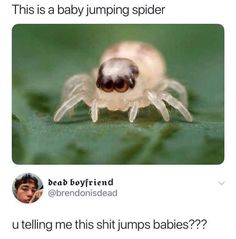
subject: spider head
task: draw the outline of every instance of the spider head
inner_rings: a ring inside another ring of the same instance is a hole
[[[102,63],[99,68],[97,81],[96,84],[97,87],[105,92],[111,92],[115,90],[117,92],[121,93],[125,92],[130,89],[132,89],[135,87],[136,79],[137,78],[139,74],[139,70],[137,65],[132,61],[126,58],[112,58]]]

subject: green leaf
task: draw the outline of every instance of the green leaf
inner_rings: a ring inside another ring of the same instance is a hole
[[[16,25],[13,29],[13,110],[12,128],[13,146],[13,161],[18,164],[221,164],[224,159],[224,32],[221,25],[91,25]],[[170,108],[171,122],[165,123],[159,113],[151,106],[140,110],[136,120],[133,124],[129,123],[127,112],[111,112],[105,109],[100,111],[98,123],[91,123],[89,108],[83,103],[79,104],[73,117],[65,117],[61,123],[54,123],[52,118],[59,104],[61,91],[64,80],[74,74],[88,72],[99,64],[99,59],[103,51],[112,44],[124,40],[144,41],[153,45],[159,49],[165,57],[167,62],[168,76],[176,79],[186,86],[189,96],[189,108],[194,118],[194,123],[187,123],[177,111]]]

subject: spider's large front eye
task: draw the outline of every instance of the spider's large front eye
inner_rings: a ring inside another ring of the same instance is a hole
[[[110,78],[110,80],[108,80],[104,82],[102,82],[101,87],[103,91],[108,92],[112,92],[113,90],[113,82]]]
[[[116,91],[121,93],[127,91],[129,89],[129,85],[128,85],[127,81],[123,80],[125,79],[120,78],[119,79],[115,81],[114,86],[114,87]]]

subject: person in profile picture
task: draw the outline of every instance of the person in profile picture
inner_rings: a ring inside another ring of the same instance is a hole
[[[13,187],[15,197],[21,202],[24,203],[32,203],[38,200],[41,196],[43,192],[43,187],[42,183],[39,178],[29,173],[21,175],[15,181]]]

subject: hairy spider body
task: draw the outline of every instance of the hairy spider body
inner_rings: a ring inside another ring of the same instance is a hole
[[[137,115],[139,108],[148,107],[151,103],[159,110],[164,120],[169,122],[169,113],[166,107],[165,102],[178,110],[187,121],[191,122],[192,118],[187,109],[187,93],[185,87],[178,82],[167,78],[166,75],[166,67],[164,59],[160,52],[149,44],[138,42],[122,42],[107,49],[101,58],[101,64],[99,69],[95,69],[91,75],[83,74],[74,75],[65,82],[62,95],[62,103],[54,116],[54,122],[59,121],[65,113],[73,111],[74,106],[82,100],[91,108],[91,117],[93,122],[97,122],[99,108],[106,108],[112,111],[129,111],[129,121],[133,122]],[[179,94],[179,100],[173,97],[168,91],[170,88]]]

